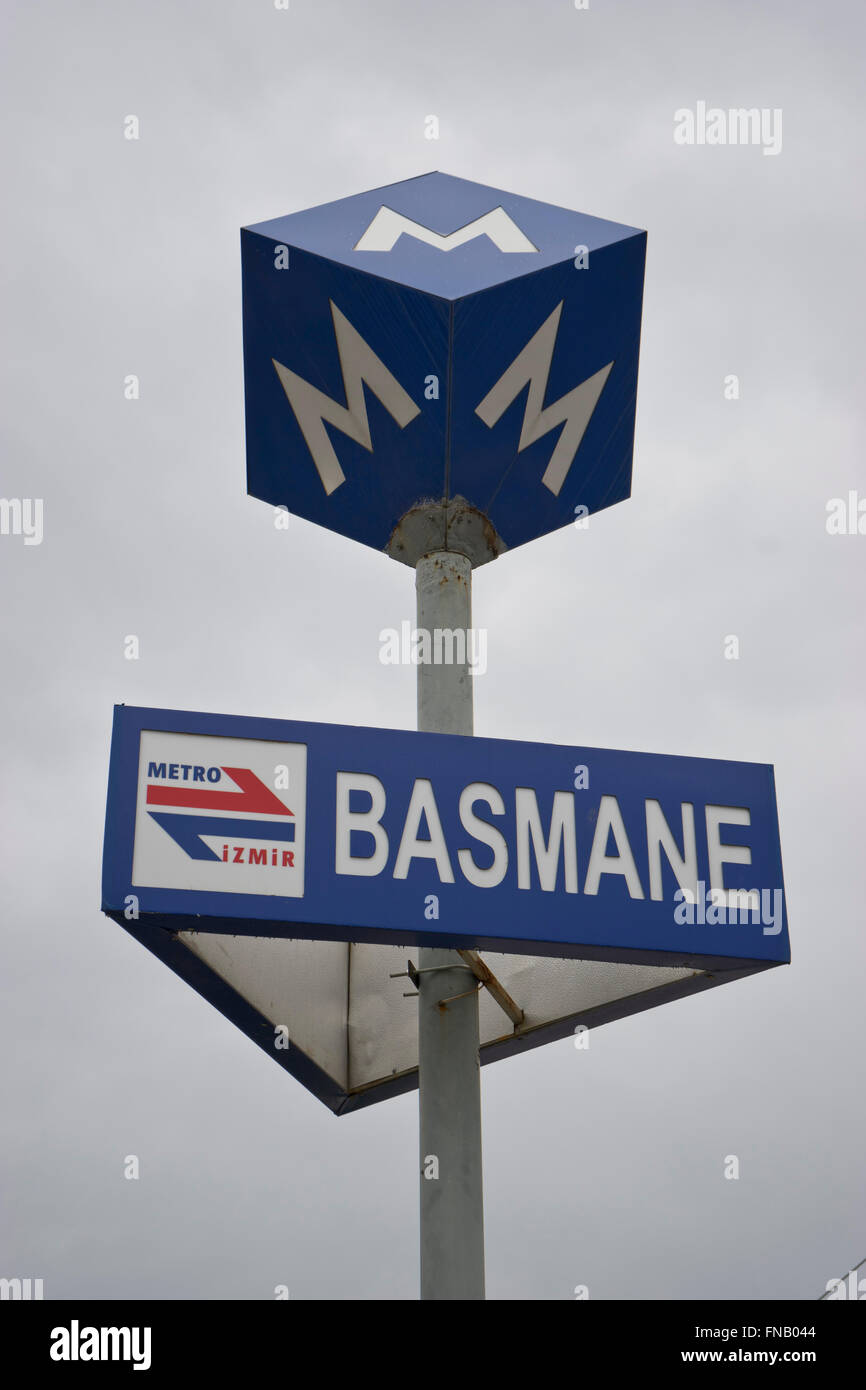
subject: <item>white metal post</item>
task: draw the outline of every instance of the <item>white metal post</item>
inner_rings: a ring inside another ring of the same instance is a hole
[[[478,1001],[478,981],[455,950],[421,948],[419,964],[419,1054],[421,1299],[426,1300],[481,1300],[485,1297]],[[436,629],[465,634],[465,661],[418,664],[418,731],[469,735],[473,734],[473,687],[469,667],[471,615],[471,565],[468,557],[442,550],[420,559],[416,568],[418,628],[428,630],[432,644]],[[445,640],[441,654],[459,655],[457,642]]]

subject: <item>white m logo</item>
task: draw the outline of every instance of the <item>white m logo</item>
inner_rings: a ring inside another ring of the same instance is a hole
[[[273,364],[314,461],[325,491],[329,495],[346,480],[324,425],[325,420],[372,453],[372,444],[364,394],[365,383],[402,429],[421,412],[405,390],[333,302],[329,300],[347,404],[342,405],[272,358]]]
[[[377,213],[353,249],[364,252],[386,252],[392,250],[401,234],[406,233],[442,251],[448,252],[485,233],[500,251],[508,253],[537,253],[538,249],[514,222],[502,207],[498,207],[451,233],[442,235],[382,205]]]
[[[518,448],[518,453],[558,426],[564,425],[541,481],[555,496],[559,495],[612,367],[611,362],[556,401],[544,408],[544,401],[563,302],[561,301],[476,408],[476,413],[490,429],[528,383],[529,388]]]

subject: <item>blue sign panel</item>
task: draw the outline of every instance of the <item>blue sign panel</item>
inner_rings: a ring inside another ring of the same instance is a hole
[[[289,721],[117,707],[112,746],[103,878],[103,910],[134,931],[156,928],[338,941],[437,945],[511,953],[725,970],[763,967],[789,960],[786,910],[772,768],[766,765]]]
[[[496,551],[512,548],[628,497],[630,490],[646,233],[436,172],[242,230],[248,490],[253,495],[378,549],[386,549],[403,519],[417,507],[459,500],[480,513],[496,538]]]

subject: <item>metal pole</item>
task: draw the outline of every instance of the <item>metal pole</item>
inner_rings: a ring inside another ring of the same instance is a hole
[[[454,950],[420,949],[419,1002],[420,1226],[422,1300],[481,1300],[485,1299],[478,999],[478,980]],[[464,632],[468,657],[471,618],[471,564],[467,557],[443,550],[422,558],[416,567],[417,625],[433,635],[437,628]],[[418,664],[418,731],[472,735],[473,729],[473,689],[467,661]]]

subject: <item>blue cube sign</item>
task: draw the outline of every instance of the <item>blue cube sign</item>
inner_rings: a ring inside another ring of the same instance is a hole
[[[788,960],[788,936],[772,768],[762,765],[434,734],[118,707],[112,747],[103,883],[103,909],[136,933],[165,929],[384,944],[416,944],[728,971],[765,968]]]
[[[255,496],[378,549],[386,550],[402,520],[416,508],[458,500],[480,514],[496,539],[497,554],[629,497],[630,490],[646,233],[435,172],[243,229],[242,242],[248,491]]]

